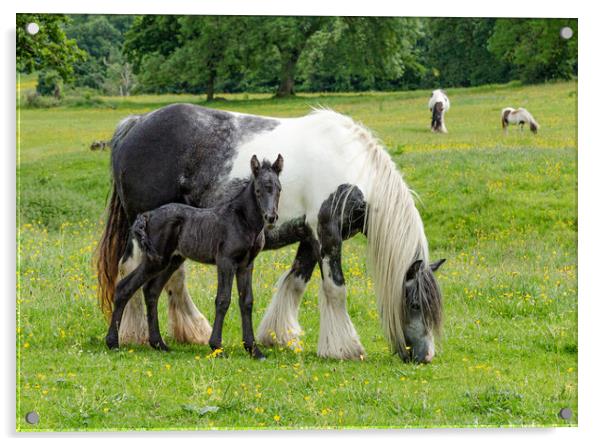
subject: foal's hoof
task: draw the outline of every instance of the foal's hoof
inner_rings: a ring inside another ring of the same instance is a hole
[[[256,347],[254,347],[252,352],[251,355],[253,359],[260,361],[264,361],[266,360],[266,356],[262,353],[260,349]]]
[[[157,350],[166,352],[170,351],[170,348],[161,340],[153,342],[149,342],[152,347]]]
[[[114,350],[119,348],[119,344],[118,337],[114,337],[107,335],[105,339],[106,344],[109,349]]]

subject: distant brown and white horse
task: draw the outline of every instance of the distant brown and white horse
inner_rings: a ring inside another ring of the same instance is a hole
[[[428,106],[432,114],[431,125],[431,129],[433,132],[448,133],[444,122],[444,114],[450,109],[450,102],[443,90],[437,89],[432,92]]]
[[[505,132],[507,132],[507,129],[510,124],[514,124],[519,125],[521,132],[525,123],[528,123],[531,131],[536,135],[540,126],[535,120],[529,111],[523,108],[514,109],[510,107],[507,107],[502,110],[501,116],[502,122],[502,127]]]

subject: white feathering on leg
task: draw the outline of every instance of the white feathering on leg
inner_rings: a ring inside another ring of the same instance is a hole
[[[324,279],[321,284],[319,292],[320,326],[320,331],[317,356],[338,359],[364,359],[365,351],[346,309],[346,289],[344,285],[338,286],[333,282],[328,264],[328,258],[324,258],[322,264]]]
[[[267,346],[276,345],[284,345],[293,348],[301,348],[301,343],[300,338],[303,332],[298,322],[298,311],[301,299],[307,284],[303,279],[294,275],[288,271],[279,278],[277,285],[277,290],[273,296],[268,308],[260,324],[257,337],[260,343]]]
[[[149,338],[148,327],[142,290],[140,289],[135,292],[126,306],[119,327],[119,344],[143,344],[147,343]],[[120,260],[118,281],[133,271],[141,263],[141,252],[136,241],[133,241],[134,248],[131,256],[125,262]]]
[[[169,329],[169,334],[179,342],[183,342],[199,344],[203,345],[207,344],[211,335],[212,328],[205,316],[198,310],[192,300],[185,283],[185,267],[183,264],[179,269],[175,271],[165,287],[168,294]]]

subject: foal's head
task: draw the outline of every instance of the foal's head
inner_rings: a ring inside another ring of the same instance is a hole
[[[414,262],[407,272],[404,285],[405,289],[405,306],[403,326],[404,335],[408,351],[407,359],[422,363],[430,363],[435,355],[434,335],[440,328],[442,317],[442,302],[440,289],[433,273],[446,261],[442,259],[425,267],[423,260],[418,260]]]
[[[278,219],[278,206],[281,187],[279,176],[283,167],[283,157],[279,154],[276,161],[272,164],[265,159],[261,164],[255,154],[251,159],[252,180],[256,199],[262,215],[265,224],[270,230]]]

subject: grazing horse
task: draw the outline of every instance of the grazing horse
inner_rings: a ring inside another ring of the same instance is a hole
[[[141,253],[139,266],[118,283],[114,303],[114,308],[106,342],[109,348],[119,347],[118,330],[125,306],[136,291],[142,286],[146,305],[150,345],[154,348],[165,351],[169,350],[161,338],[157,313],[157,304],[161,291],[173,273],[188,259],[207,264],[217,264],[218,276],[218,285],[216,301],[216,316],[209,344],[213,350],[221,349],[222,343],[221,337],[224,318],[230,303],[233,279],[236,275],[242,321],[243,345],[255,360],[265,358],[255,343],[252,324],[252,310],[253,302],[252,283],[253,261],[265,243],[264,226],[273,227],[278,218],[278,203],[281,186],[278,178],[283,166],[283,159],[280,154],[272,166],[267,160],[261,165],[254,154],[251,160],[252,175],[232,198],[214,207],[201,209],[178,203],[172,203],[138,215],[131,229],[133,248]]]
[[[431,130],[434,132],[447,133],[447,131],[444,120],[444,114],[450,109],[450,102],[443,90],[437,89],[432,92],[428,106],[432,114],[431,125]]]
[[[442,298],[434,273],[440,263],[429,264],[428,245],[422,222],[412,194],[385,148],[367,129],[347,117],[329,110],[317,110],[300,118],[272,118],[215,110],[189,104],[174,104],[145,114],[125,118],[117,127],[112,142],[113,191],[108,208],[108,220],[99,248],[98,264],[100,301],[105,312],[111,308],[115,279],[137,266],[140,260],[127,249],[128,229],[137,214],[171,202],[181,202],[197,207],[209,207],[219,202],[231,187],[245,178],[251,153],[269,159],[281,151],[288,165],[280,177],[282,188],[279,204],[279,219],[276,227],[265,232],[265,249],[275,249],[298,242],[297,254],[291,268],[279,278],[277,289],[258,329],[258,340],[265,345],[296,345],[302,333],[298,320],[300,301],[316,265],[321,269],[321,285],[319,289],[320,329],[318,347],[318,356],[342,359],[362,359],[365,352],[346,308],[346,290],[342,264],[342,242],[358,233],[367,236],[368,255],[382,327],[392,350],[405,360],[431,362],[435,352],[434,338],[441,324]],[[177,340],[206,343],[209,337],[208,323],[194,305],[184,283],[184,270],[180,267],[168,283],[170,329]],[[139,292],[127,305],[119,334],[122,342],[143,342],[148,340]]]
[[[504,132],[508,132],[507,131],[509,124],[517,124],[522,132],[525,123],[529,123],[530,131],[537,135],[540,126],[535,120],[529,111],[523,108],[514,109],[509,107],[503,109],[501,114],[502,126]]]

